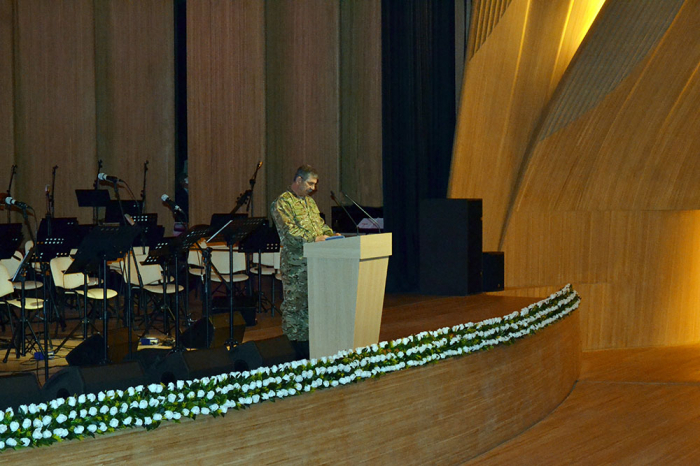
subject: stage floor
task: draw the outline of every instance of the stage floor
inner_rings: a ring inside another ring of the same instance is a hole
[[[385,298],[380,337],[380,341],[400,338],[423,331],[436,329],[468,322],[475,322],[497,316],[502,316],[521,309],[540,299],[483,294],[461,297],[428,296],[413,294],[387,294]],[[267,312],[258,314],[258,325],[246,328],[244,342],[271,338],[282,335],[280,312]],[[0,374],[24,371],[35,371],[41,385],[45,382],[43,362],[35,361],[32,353],[16,359],[13,352],[6,363],[0,362]],[[83,340],[77,339],[70,339],[50,362],[49,376],[67,365],[65,356]],[[202,310],[201,300],[192,293],[189,300],[191,314],[195,320],[201,316]],[[57,338],[52,339],[54,345],[58,345],[72,327],[76,324],[76,320],[69,320],[66,332],[59,331]],[[167,337],[158,331],[151,331],[148,336],[156,337],[162,342]],[[0,337],[5,348],[10,338],[8,328]],[[102,321],[97,321],[97,328],[102,328]],[[4,348],[0,353],[0,360],[5,352]],[[277,299],[277,306],[281,305],[281,299]],[[51,326],[52,336],[56,326]],[[34,325],[38,330],[39,324]]]

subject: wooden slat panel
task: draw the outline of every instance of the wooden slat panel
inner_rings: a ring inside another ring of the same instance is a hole
[[[172,0],[152,0],[133,2],[111,1],[95,2],[96,57],[98,157],[103,159],[105,172],[126,180],[130,185],[136,197],[140,198],[143,181],[143,164],[149,160],[146,212],[156,212],[159,216],[159,223],[165,225],[168,233],[172,227],[172,215],[159,199],[164,192],[174,197],[174,64],[173,7]],[[122,192],[122,199],[130,199],[128,192]]]
[[[339,2],[323,0],[300,0],[292,2],[284,0],[267,0],[266,4],[266,88],[267,116],[268,182],[267,187],[268,199],[273,200],[288,187],[298,166],[305,163],[313,166],[318,170],[320,177],[319,187],[315,199],[321,211],[327,214],[329,221],[331,203],[329,191],[339,186],[339,105]]]
[[[13,50],[14,44],[13,35],[14,29],[13,12],[13,0],[0,0],[0,169],[4,175],[0,179],[0,192],[5,192],[9,183],[11,165],[14,163],[14,91],[13,87],[14,55]],[[5,203],[0,203],[0,222],[6,221],[4,207]]]
[[[362,205],[381,206],[383,202],[382,187],[382,164],[381,33],[381,0],[358,2],[340,2],[340,94],[340,187]]]
[[[457,463],[485,451],[523,431],[548,414],[567,396],[580,372],[580,355],[578,313],[512,345],[415,369],[411,369],[349,386],[306,394],[274,403],[265,403],[240,412],[229,412],[225,418],[214,419],[202,416],[196,422],[170,423],[152,432],[136,430],[79,442],[66,442],[46,448],[3,453],[3,460],[35,461],[86,464],[142,461],[163,463],[196,461],[214,464],[233,462],[244,464],[259,462],[262,457],[266,463],[334,463],[353,460],[380,464]]]
[[[19,172],[16,194],[18,198],[34,207],[39,217],[45,214],[44,185],[50,183],[52,165],[58,165],[55,203],[57,216],[77,216],[83,221],[90,221],[92,211],[78,208],[74,189],[80,187],[90,187],[94,179],[96,166],[95,148],[94,27],[93,1],[89,0],[55,1],[28,0],[15,3],[17,22],[15,26],[15,142],[16,160]]]
[[[259,160],[268,163],[259,172],[252,205],[256,215],[267,215],[269,204],[265,187],[268,179],[269,161],[266,156],[265,64],[264,21],[265,2],[261,0],[226,2],[205,0],[187,3],[188,149],[191,222],[207,224],[212,213],[229,211],[235,206],[236,196],[250,187],[249,181]]]
[[[449,193],[450,198],[484,198],[484,249],[498,250],[502,227],[521,164],[532,134],[554,90],[553,82],[558,82],[563,70],[573,56],[574,47],[564,46],[564,42],[582,38],[580,30],[573,34],[572,29],[586,27],[590,22],[572,20],[572,14],[586,14],[588,10],[571,6],[581,3],[574,0],[566,2],[529,2],[525,0],[513,0],[498,23],[467,65],[456,137]]]
[[[581,307],[584,345],[588,349],[697,343],[700,333],[697,311],[700,300],[700,245],[696,240],[700,230],[700,211],[666,212],[577,212],[545,213],[517,212],[513,217],[505,244],[506,270],[506,285],[516,287],[534,287],[571,281],[584,297]],[[586,283],[592,287],[586,291]]]

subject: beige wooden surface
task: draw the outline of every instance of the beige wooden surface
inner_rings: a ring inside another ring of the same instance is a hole
[[[508,288],[552,289],[568,281],[585,296],[581,308],[583,346],[589,349],[691,344],[700,341],[698,322],[700,248],[698,244],[700,193],[696,179],[700,178],[698,118],[697,106],[700,101],[700,38],[697,26],[700,14],[695,2],[606,2],[586,37],[582,38],[600,4],[595,2],[571,2],[561,11],[566,2],[521,2],[513,0],[468,64],[453,163],[450,197],[480,197],[484,199],[484,248],[505,251],[505,283]],[[536,48],[528,45],[539,33],[549,38]]]
[[[379,336],[388,263],[391,252],[391,233],[382,234],[361,236],[304,244],[304,253],[308,263],[309,297],[309,325],[311,357],[316,358],[333,355],[339,351],[378,343]]]
[[[224,419],[199,418],[196,422],[171,423],[152,432],[136,430],[79,442],[67,442],[47,448],[2,453],[2,461],[40,462],[44,464],[113,464],[125,462],[146,462],[150,464],[192,463],[209,464],[292,463],[328,463],[423,464],[427,463],[456,464],[487,450],[516,435],[546,416],[567,396],[580,372],[580,356],[578,314],[574,315],[512,345],[382,377],[378,379],[259,405],[243,411],[228,413]]]

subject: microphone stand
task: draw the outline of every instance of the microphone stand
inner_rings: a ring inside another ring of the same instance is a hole
[[[52,237],[52,221],[55,215],[54,198],[55,183],[56,177],[56,172],[58,167],[57,165],[53,167],[52,174],[52,185],[51,190],[46,192],[47,202],[47,212],[46,216],[47,224],[48,237]]]
[[[355,226],[356,228],[356,232],[358,236],[360,235],[359,226],[358,224],[343,205],[339,203],[334,193],[331,189],[330,194],[331,192],[331,198],[336,204],[337,205],[342,208],[342,209],[350,219]]]
[[[378,223],[372,216],[367,213],[365,209],[360,206],[360,205],[344,192],[342,191],[341,190],[341,194],[348,199],[365,214],[370,221],[376,226],[380,233],[382,229],[381,228]]]
[[[250,212],[252,217],[254,216],[253,201],[253,192],[256,182],[257,175],[260,168],[262,167],[263,163],[261,160],[256,167],[255,171],[251,179],[249,180],[250,186],[249,203],[246,210]]]
[[[143,187],[141,193],[141,198],[142,202],[141,206],[140,213],[142,216],[145,207],[146,197],[146,183],[148,167],[148,161],[145,161],[144,166],[143,183]]]
[[[98,174],[95,179],[94,184],[94,190],[96,191],[98,190],[99,182],[98,176],[99,174],[102,170],[103,163],[102,159],[98,159]],[[98,223],[98,208],[97,206],[93,206],[93,225],[97,225]]]
[[[17,165],[13,164],[11,168],[11,176],[9,184],[7,191],[7,197],[11,197],[11,190],[13,182],[14,176],[16,175],[17,171]],[[7,224],[11,223],[11,210],[9,206],[6,207],[7,213]]]

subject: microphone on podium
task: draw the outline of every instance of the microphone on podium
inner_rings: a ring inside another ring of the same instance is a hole
[[[104,173],[99,173],[97,177],[99,181],[105,181],[113,183],[117,183],[122,182],[124,181],[116,177],[108,175]]]
[[[28,204],[16,200],[9,196],[8,195],[5,199],[5,203],[9,206],[14,206],[24,210],[29,209],[31,209],[31,207],[27,205]]]
[[[358,224],[350,214],[346,208],[341,204],[339,202],[336,197],[335,193],[331,190],[330,192],[331,196],[331,198],[338,206],[342,208],[342,209],[350,219],[356,228],[356,231],[359,236],[359,226]]]
[[[177,212],[184,213],[184,212],[167,194],[163,194],[161,197],[162,202],[164,202],[169,208],[175,212]]]
[[[343,191],[341,191],[341,194],[350,201],[365,214],[370,221],[376,226],[379,231],[380,234],[382,230],[382,229],[378,222],[361,206]]]

